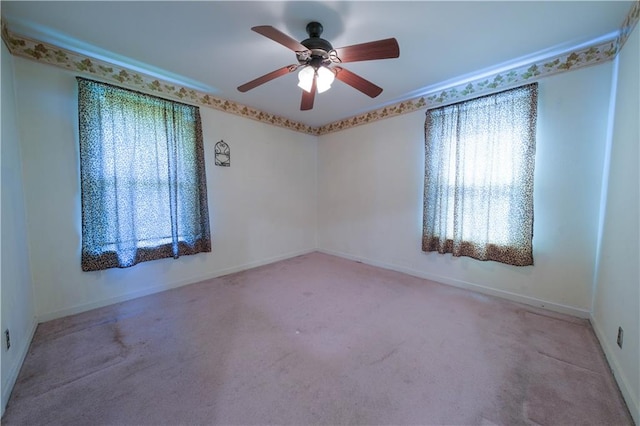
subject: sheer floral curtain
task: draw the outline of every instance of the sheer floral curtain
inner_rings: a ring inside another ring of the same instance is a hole
[[[144,261],[211,251],[202,131],[199,108],[78,77],[79,99],[79,127],[82,205],[82,269],[86,271],[131,266]]]
[[[533,232],[533,184],[537,106],[537,83],[487,96],[427,111],[425,126],[425,169],[423,234],[422,249],[427,252],[451,253],[455,256],[467,256],[481,260],[491,260],[513,265],[522,266],[533,264],[532,242]]]

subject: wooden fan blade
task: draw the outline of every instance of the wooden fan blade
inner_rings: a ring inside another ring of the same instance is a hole
[[[313,107],[316,90],[316,78],[314,77],[310,93],[304,90],[303,90],[300,109],[303,111],[307,110],[311,110]]]
[[[294,39],[275,28],[271,26],[255,26],[250,29],[294,51],[304,51],[308,50],[307,48]]]
[[[294,65],[292,64],[271,72],[255,79],[242,85],[237,88],[240,92],[245,92],[276,78],[295,71],[300,65]]]
[[[376,85],[354,73],[348,70],[341,67],[333,67],[337,79],[349,85],[367,95],[374,98],[380,94],[383,90],[382,88]]]
[[[386,39],[344,47],[335,49],[339,62],[345,63],[350,62],[363,61],[381,59],[395,58],[399,57],[399,46],[395,38]]]

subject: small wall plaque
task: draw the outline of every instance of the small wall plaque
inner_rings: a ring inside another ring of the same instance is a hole
[[[230,149],[228,145],[222,140],[221,140],[215,144],[215,165],[220,166],[226,167],[230,167]]]

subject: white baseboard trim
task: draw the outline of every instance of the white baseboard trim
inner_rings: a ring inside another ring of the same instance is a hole
[[[38,322],[40,323],[59,318],[126,301],[195,283],[242,271],[295,257],[317,251],[314,249],[306,249],[276,256],[223,269],[207,274],[184,280],[168,283],[165,285],[145,289],[110,298],[84,304],[48,313],[38,315]]]
[[[1,407],[0,417],[4,414],[6,407],[20,371],[25,359],[34,336],[38,323],[35,317],[33,319],[26,339],[22,340],[19,348],[15,348],[19,350],[18,361],[14,364],[9,372],[8,377],[2,377],[3,382],[2,385]]]
[[[478,284],[446,277],[435,274],[428,273],[397,265],[382,262],[331,250],[319,249],[317,251],[323,253],[340,257],[360,262],[385,269],[391,270],[453,286],[521,303],[584,319],[590,319],[590,311],[574,307],[553,302],[546,301],[532,297],[488,287]]]
[[[636,425],[640,425],[640,402],[634,392],[629,383],[629,379],[621,367],[615,354],[615,348],[611,346],[607,339],[603,329],[593,316],[591,316],[590,320],[596,336],[599,341],[607,360],[629,410],[630,413]]]

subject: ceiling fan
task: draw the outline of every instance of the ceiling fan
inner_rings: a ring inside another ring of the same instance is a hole
[[[242,85],[237,88],[240,92],[245,92],[279,77],[293,72],[301,68],[298,86],[303,89],[300,110],[312,110],[316,91],[321,93],[329,89],[332,82],[337,79],[349,85],[372,98],[378,96],[383,89],[358,75],[340,66],[333,64],[382,59],[395,58],[399,57],[399,47],[395,38],[391,38],[343,47],[334,49],[330,42],[319,37],[323,31],[322,25],[317,22],[311,22],[305,27],[309,38],[299,42],[271,26],[255,26],[252,30],[290,49],[296,53],[298,63],[286,66],[266,74]]]

